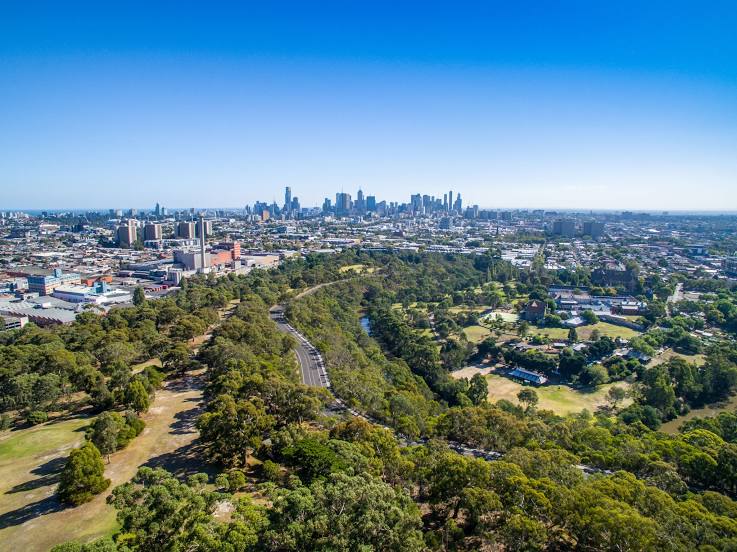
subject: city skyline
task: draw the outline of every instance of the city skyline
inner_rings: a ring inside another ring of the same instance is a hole
[[[462,189],[479,207],[572,209],[725,210],[737,205],[737,38],[737,10],[727,2],[706,13],[670,3],[624,3],[613,9],[572,2],[560,8],[531,10],[465,1],[450,11],[436,4],[393,6],[379,2],[369,8],[337,4],[314,10],[296,3],[276,7],[226,4],[216,11],[181,3],[174,14],[162,7],[131,3],[115,9],[94,4],[33,9],[26,5],[3,6],[0,23],[0,182],[3,188],[2,209],[96,208],[119,205],[150,205],[164,197],[172,205],[237,207],[255,201],[282,198],[284,185],[299,188],[302,205],[319,205],[329,190],[362,188],[397,202],[420,190]]]

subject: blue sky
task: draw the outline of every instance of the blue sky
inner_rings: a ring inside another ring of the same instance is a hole
[[[318,204],[341,189],[354,193],[359,188],[382,199],[405,201],[415,191],[440,195],[451,188],[482,207],[737,210],[737,2],[351,2],[332,2],[117,2],[3,2],[0,8],[0,208],[150,207],[157,201],[169,206],[241,206],[256,200],[281,200],[286,184],[306,204]]]

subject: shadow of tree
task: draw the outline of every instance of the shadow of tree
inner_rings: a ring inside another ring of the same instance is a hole
[[[66,509],[68,507],[63,504],[54,496],[50,496],[12,511],[0,515],[0,530],[5,528],[22,524],[38,517]]]
[[[170,426],[171,430],[170,433],[176,435],[190,434],[196,432],[196,422],[202,411],[202,407],[196,407],[175,414],[175,421]]]
[[[163,468],[179,478],[183,478],[196,473],[206,473],[212,477],[218,471],[213,467],[202,462],[203,454],[203,444],[197,439],[191,443],[181,447],[171,452],[159,455],[150,459],[142,465],[153,468]]]
[[[59,475],[67,461],[67,457],[58,457],[36,467],[29,473],[41,476],[16,485],[5,492],[5,494],[11,494],[30,491],[43,487],[53,485],[58,483]]]

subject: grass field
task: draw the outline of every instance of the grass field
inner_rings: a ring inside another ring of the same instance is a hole
[[[355,264],[351,265],[344,266],[339,269],[339,273],[355,272],[358,273],[371,273],[375,272],[376,268],[374,267],[368,267],[363,264]]]
[[[587,409],[592,412],[605,403],[609,387],[616,386],[627,388],[629,384],[622,382],[618,382],[601,386],[590,390],[576,390],[564,385],[557,385],[543,386],[534,388],[539,397],[538,408],[552,411],[560,415],[565,415]],[[518,405],[517,394],[524,386],[505,377],[495,374],[487,374],[486,378],[489,386],[489,400],[493,402],[504,398]],[[631,402],[628,398],[623,404],[624,407]]]
[[[677,433],[681,425],[687,421],[697,417],[709,417],[714,416],[722,412],[734,412],[737,408],[737,396],[733,396],[728,399],[719,403],[712,404],[701,408],[692,410],[687,414],[680,416],[675,419],[665,423],[660,427],[660,431],[671,434]]]
[[[593,325],[579,326],[576,330],[579,340],[589,340],[594,330],[598,330],[602,337],[606,336],[614,339],[618,337],[624,339],[628,339],[640,335],[640,332],[624,327],[600,321]],[[568,338],[569,329],[565,328],[545,327],[538,328],[532,324],[529,328],[528,335],[546,335],[553,340],[564,340]]]
[[[484,312],[490,309],[491,307],[487,305],[486,306],[482,305],[478,306],[464,306],[456,306],[448,308],[448,312],[455,314],[460,313],[467,313],[471,312],[478,313]]]
[[[469,342],[474,343],[479,343],[485,339],[493,333],[490,330],[482,326],[476,325],[465,327],[463,330]]]
[[[564,328],[550,327],[539,327],[530,325],[527,335],[528,337],[536,335],[545,336],[554,341],[562,340],[566,340],[569,334],[569,330]]]
[[[672,358],[680,358],[689,363],[695,364],[698,366],[702,366],[706,361],[706,356],[701,354],[693,355],[687,355],[675,352],[671,349],[667,349],[662,353],[654,357],[648,365],[650,368],[667,361]]]
[[[490,313],[484,318],[491,322],[495,321],[496,317],[499,316],[505,322],[518,322],[519,316],[513,313],[500,311],[494,311]]]

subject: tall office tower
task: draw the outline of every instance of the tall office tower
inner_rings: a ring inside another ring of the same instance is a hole
[[[195,239],[195,223],[190,221],[182,221],[177,224],[176,230],[176,234],[178,238],[185,239]]]
[[[372,212],[376,212],[377,208],[377,205],[375,196],[367,196],[366,199],[366,207],[367,211]]]
[[[423,211],[427,214],[431,213],[432,211],[432,198],[428,195],[423,195],[422,198]]]
[[[462,210],[462,202],[461,195],[460,192],[457,196],[456,201],[454,206],[454,210],[460,213]]]
[[[420,194],[412,194],[411,197],[411,208],[414,214],[421,214],[422,210],[422,199]]]
[[[448,209],[448,197],[447,193],[445,193],[443,199],[443,210],[447,211]]]
[[[154,213],[157,217],[161,215],[161,207],[159,203],[157,201],[154,211]]]
[[[336,194],[336,201],[335,210],[337,216],[344,216],[349,214],[351,210],[352,205],[351,198],[350,194],[341,192]]]
[[[292,216],[297,217],[299,215],[301,208],[298,197],[297,198],[296,196],[292,198],[290,206],[290,212]]]
[[[287,212],[291,212],[292,199],[291,190],[291,189],[288,185],[285,189],[285,201],[284,205]]]
[[[329,198],[325,198],[322,206],[322,210],[324,214],[328,214],[328,213],[332,212],[332,203],[330,199]]]
[[[137,234],[136,221],[132,219],[129,219],[126,224],[120,226],[117,230],[117,239],[119,247],[131,248],[137,240]]]
[[[147,223],[144,227],[144,240],[148,241],[153,240],[161,240],[163,234],[162,229],[162,225],[157,223]]]
[[[355,205],[356,211],[360,214],[366,213],[365,212],[365,202],[364,195],[360,187],[357,193],[357,199]]]
[[[453,192],[451,191],[449,191],[448,200],[448,210],[451,211],[453,210]]]

